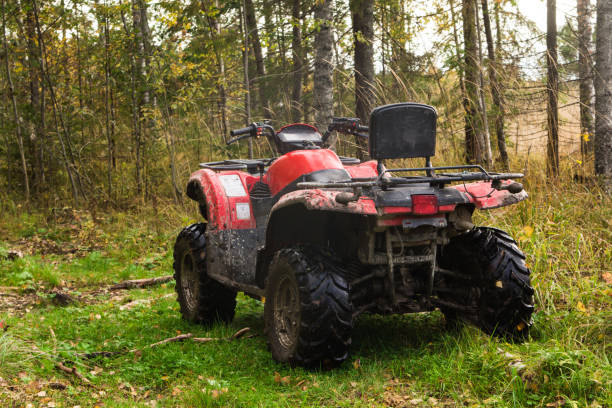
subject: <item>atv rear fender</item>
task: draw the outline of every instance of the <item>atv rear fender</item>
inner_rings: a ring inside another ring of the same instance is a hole
[[[315,189],[293,191],[283,196],[273,207],[269,219],[266,231],[265,248],[259,252],[256,279],[258,285],[263,287],[266,279],[267,267],[275,252],[280,249],[300,244],[311,244],[330,248],[338,255],[345,258],[354,258],[359,245],[358,238],[364,235],[360,232],[369,229],[369,222],[377,213],[374,201],[366,197],[361,197],[356,201],[343,204],[336,202],[335,197],[343,192]]]
[[[497,208],[510,205],[515,204],[526,199],[529,196],[525,190],[513,194],[506,190],[498,190],[492,187],[491,182],[480,181],[472,183],[455,185],[450,187],[462,192],[467,199],[478,209],[484,210]],[[511,180],[504,180],[500,182],[502,186],[506,186],[514,182]]]

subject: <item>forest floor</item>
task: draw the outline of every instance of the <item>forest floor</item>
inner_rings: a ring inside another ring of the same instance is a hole
[[[491,337],[468,325],[449,332],[440,312],[388,317],[362,316],[355,323],[351,359],[333,371],[309,371],[275,363],[269,354],[263,333],[262,304],[239,294],[236,317],[231,324],[206,328],[182,321],[175,297],[173,281],[143,288],[110,291],[110,285],[128,279],[171,275],[172,243],[181,227],[197,220],[195,209],[148,209],[139,213],[94,213],[64,209],[44,214],[4,202],[0,222],[0,406],[52,407],[213,406],[422,406],[476,406],[599,407],[612,406],[611,342],[612,338],[612,208],[610,200],[580,185],[562,188],[534,179],[526,180],[530,198],[521,204],[477,215],[477,223],[509,230],[526,254],[536,292],[536,312],[530,340],[522,344],[513,344]],[[201,344],[190,339],[146,347],[162,340],[184,334],[215,339]],[[248,327],[243,337],[228,341],[235,332]],[[23,257],[9,260],[12,250],[22,251]],[[112,352],[91,358],[85,354],[102,351]]]

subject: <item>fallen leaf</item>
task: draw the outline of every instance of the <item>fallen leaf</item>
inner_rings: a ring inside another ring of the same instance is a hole
[[[546,407],[552,408],[559,407],[565,405],[565,399],[561,398],[562,399],[558,399],[557,401],[546,404]]]
[[[602,275],[603,280],[608,284],[612,284],[612,273],[608,272],[604,272]],[[0,327],[1,329],[1,325]]]
[[[576,307],[579,311],[583,313],[587,313],[587,310],[584,304],[580,301],[579,301],[576,306]]]
[[[177,387],[175,387],[172,391],[172,396],[175,396],[181,393],[181,390]]]
[[[65,390],[67,387],[67,385],[63,383],[57,382],[52,382],[48,383],[49,388],[55,389],[58,390]]]
[[[39,397],[45,397],[46,395],[46,391],[43,390],[36,394]]]
[[[356,369],[359,369],[360,367],[360,359],[356,359],[353,363],[353,367]]]
[[[279,373],[277,372],[275,372],[274,377],[274,382],[278,384],[281,382],[281,377]]]

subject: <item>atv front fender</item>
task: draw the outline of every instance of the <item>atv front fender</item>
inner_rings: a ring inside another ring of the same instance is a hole
[[[250,229],[255,228],[255,220],[252,213],[247,187],[249,174],[237,171],[226,171],[217,173],[209,169],[201,169],[192,174],[187,185],[187,196],[206,208],[204,216],[208,222],[208,229],[220,230],[233,229]],[[223,183],[223,177],[231,177],[238,189],[228,194]],[[241,217],[238,213],[238,205],[244,206],[248,212]]]
[[[475,207],[482,210],[487,209],[492,209],[515,204],[526,199],[528,195],[525,189],[518,193],[511,193],[506,190],[498,190],[493,188],[490,182],[476,182],[474,183],[464,184],[452,186],[451,187],[463,193]],[[500,183],[503,185],[508,185],[512,183],[512,180],[505,180]]]

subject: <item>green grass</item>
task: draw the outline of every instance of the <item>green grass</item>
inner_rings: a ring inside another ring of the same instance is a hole
[[[612,369],[610,361],[612,287],[606,280],[612,264],[612,207],[608,198],[579,186],[563,189],[534,176],[526,182],[531,199],[518,205],[477,214],[477,223],[509,230],[526,254],[536,292],[537,313],[529,342],[512,344],[489,337],[469,325],[449,332],[440,312],[388,317],[362,316],[355,323],[351,359],[334,371],[309,371],[275,363],[270,357],[263,334],[262,304],[240,294],[234,322],[205,328],[182,321],[173,294],[173,283],[156,287],[85,297],[83,302],[63,307],[55,305],[47,294],[53,286],[80,295],[120,280],[170,274],[172,242],[180,226],[196,220],[171,207],[155,215],[147,211],[137,214],[113,213],[95,221],[86,213],[79,213],[78,225],[55,221],[36,213],[25,214],[14,206],[0,224],[0,256],[30,240],[50,249],[49,241],[62,248],[78,248],[75,253],[36,253],[16,261],[0,260],[0,286],[14,286],[20,297],[34,299],[27,307],[9,308],[11,298],[0,298],[0,320],[7,330],[0,329],[0,406],[26,405],[45,406],[50,402],[62,407],[99,405],[109,407],[156,406],[489,406],[493,407],[612,406]],[[123,351],[141,347],[181,333],[192,333],[198,337],[225,337],[247,326],[256,337],[200,344],[188,340],[143,350],[141,354],[128,353],[89,361],[77,354],[98,351]],[[74,366],[92,382],[90,386],[54,367],[58,361]],[[152,300],[125,311],[119,306],[139,298]],[[62,382],[68,386],[62,390],[52,389],[49,382]]]

